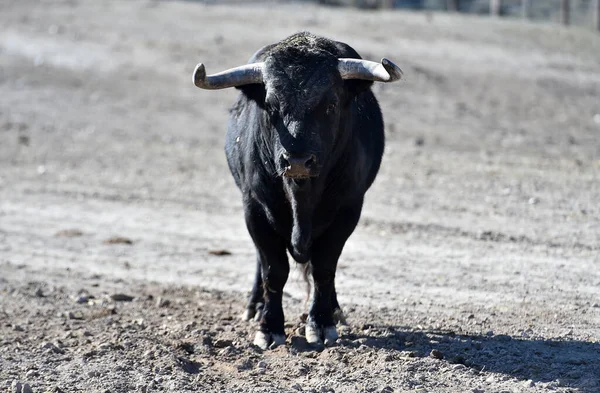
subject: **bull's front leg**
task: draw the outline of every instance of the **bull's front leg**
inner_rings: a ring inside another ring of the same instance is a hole
[[[257,263],[255,276],[253,286],[250,293],[245,311],[241,316],[242,320],[248,321],[252,319],[259,321],[261,317],[264,304],[264,291],[262,275],[262,267],[260,257],[257,257]]]
[[[285,343],[286,337],[284,331],[284,316],[282,304],[283,289],[289,275],[289,264],[284,240],[275,232],[269,223],[262,209],[256,202],[250,200],[245,202],[245,215],[247,227],[256,247],[258,260],[261,269],[263,297],[264,301],[259,330],[255,335],[254,344],[264,349],[273,348]]]
[[[311,344],[319,344],[332,345],[337,340],[338,336],[335,326],[336,320],[336,312],[340,312],[334,283],[337,263],[346,241],[354,230],[359,219],[362,206],[362,200],[354,206],[340,210],[335,219],[323,235],[313,240],[313,244],[311,261],[314,286],[305,333],[307,341]]]

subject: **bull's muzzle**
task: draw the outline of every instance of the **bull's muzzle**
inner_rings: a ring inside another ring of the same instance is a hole
[[[285,151],[280,158],[280,162],[283,169],[283,176],[287,177],[300,179],[318,176],[317,158],[314,154],[304,155],[291,155]]]

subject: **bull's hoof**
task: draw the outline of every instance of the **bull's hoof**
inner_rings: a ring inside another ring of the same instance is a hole
[[[311,324],[308,324],[305,329],[305,337],[308,343],[312,345],[321,345],[330,346],[334,345],[338,338],[339,337],[335,326],[330,326],[322,328],[317,327]]]
[[[240,315],[240,319],[244,321],[249,321],[253,320],[259,322],[262,316],[262,307],[263,307],[262,303],[260,303],[256,305],[257,306],[246,308],[245,311]]]
[[[285,344],[286,340],[286,336],[283,334],[277,334],[265,333],[261,331],[258,331],[255,336],[253,344],[264,350],[269,349],[273,349],[281,345]]]

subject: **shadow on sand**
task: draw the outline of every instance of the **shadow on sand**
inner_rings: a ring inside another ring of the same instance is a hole
[[[444,331],[423,331],[411,332],[401,327],[387,326],[378,327],[372,326],[367,335],[349,333],[342,336],[341,345],[359,339],[362,344],[372,348],[394,350],[408,352],[410,356],[421,357],[431,356],[433,349],[437,356],[443,356],[443,361],[464,366],[478,370],[502,374],[525,381],[530,380],[534,382],[550,382],[559,380],[559,386],[575,388],[582,392],[596,393],[600,392],[600,343],[579,341],[567,339],[517,338],[505,335],[465,335]]]
[[[505,375],[505,376],[535,383],[549,383],[555,387],[574,388],[581,392],[590,393],[600,393],[600,343],[588,342],[566,339],[516,338],[506,335],[465,335],[447,331],[412,331],[406,328],[395,326],[371,326],[363,333],[347,332],[341,331],[339,343],[340,348],[357,347],[363,345],[375,349],[381,349],[401,353],[400,357],[410,357],[421,358],[435,355],[442,357],[441,361],[471,369]],[[295,337],[292,341],[292,345],[298,351],[308,351],[316,349],[308,347],[303,337]]]

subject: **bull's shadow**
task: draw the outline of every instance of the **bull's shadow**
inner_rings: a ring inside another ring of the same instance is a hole
[[[561,339],[514,338],[506,335],[467,335],[436,331],[416,331],[396,326],[370,326],[366,333],[358,333],[354,330],[341,334],[339,345],[343,347],[355,347],[359,345],[396,352],[401,356],[417,357],[429,357],[434,349],[436,355],[444,357],[440,361],[456,364],[457,369],[467,367],[477,371],[484,371],[502,374],[525,381],[530,380],[534,383],[560,381],[559,386],[575,388],[582,392],[595,393],[600,392],[600,343]]]

